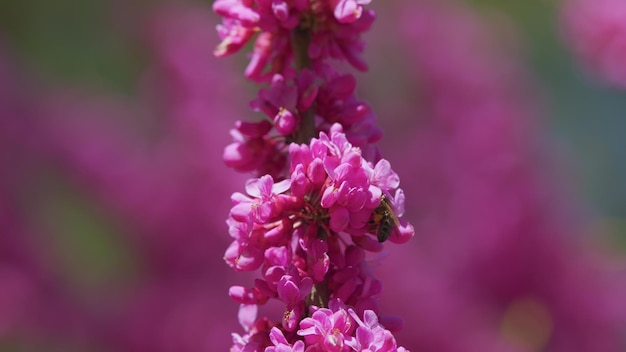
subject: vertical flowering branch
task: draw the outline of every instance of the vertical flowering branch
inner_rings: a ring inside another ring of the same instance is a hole
[[[385,240],[403,244],[414,235],[413,226],[400,218],[404,211],[404,193],[399,187],[399,178],[374,145],[383,135],[375,124],[375,117],[367,103],[355,97],[356,80],[352,75],[338,72],[331,63],[344,60],[359,70],[364,71],[368,68],[360,55],[364,46],[359,37],[374,22],[374,12],[364,8],[371,0],[216,0],[212,9],[224,19],[217,31],[222,41],[215,50],[215,56],[222,57],[236,52],[254,39],[253,52],[245,73],[247,78],[259,84],[267,85],[249,105],[266,116],[259,122],[238,122],[231,132],[234,142],[225,148],[224,159],[227,165],[241,172],[250,172],[256,177],[246,182],[245,193],[232,194],[233,205],[227,221],[233,241],[226,251],[224,259],[235,271],[262,271],[252,288],[233,286],[228,293],[240,305],[239,320],[245,331],[245,335],[233,334],[234,351],[404,351],[384,324],[392,329],[393,321],[380,318],[377,302],[383,284],[374,277],[366,259],[366,252],[381,252]],[[281,301],[285,309],[281,318],[258,317],[258,307],[271,299]]]

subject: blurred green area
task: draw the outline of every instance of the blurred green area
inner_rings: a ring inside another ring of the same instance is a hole
[[[626,215],[626,162],[626,141],[624,137],[626,130],[626,91],[614,89],[595,79],[583,69],[564,45],[557,12],[559,0],[472,0],[476,7],[488,16],[495,10],[505,13],[519,29],[527,46],[529,62],[535,73],[535,78],[541,85],[541,96],[548,108],[548,128],[556,147],[569,161],[571,179],[581,192],[583,197],[591,203],[591,209],[597,216],[609,219],[613,223],[622,223]]]
[[[112,2],[104,0],[54,0],[5,0],[0,2],[0,42],[8,49],[12,59],[28,72],[34,72],[33,79],[46,84],[59,84],[94,92],[111,92],[117,95],[133,95],[138,77],[145,67],[145,53],[114,21],[112,14]],[[31,224],[48,229],[54,238],[48,239],[53,259],[64,271],[63,275],[69,284],[86,293],[129,278],[135,267],[128,249],[121,242],[120,231],[102,209],[61,175],[54,175],[38,181],[41,188],[26,195]]]
[[[0,4],[0,38],[8,42],[9,48],[15,50],[26,67],[44,77],[48,77],[55,82],[65,82],[95,89],[105,89],[125,93],[132,93],[138,75],[144,65],[144,60],[141,50],[123,31],[112,16],[112,2],[104,0],[57,0],[53,1],[39,0],[3,0]],[[121,10],[124,10],[123,2],[120,2]]]
[[[58,266],[64,271],[67,282],[76,290],[86,295],[106,288],[110,285],[119,285],[130,281],[138,268],[136,254],[121,241],[125,236],[124,229],[113,219],[108,216],[109,212],[90,198],[62,179],[58,178],[48,182],[47,187],[42,187],[38,197],[33,197],[36,201],[31,205],[33,222],[46,229],[52,236],[50,248]]]

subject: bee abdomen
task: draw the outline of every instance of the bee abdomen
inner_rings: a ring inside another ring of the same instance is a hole
[[[392,232],[394,227],[394,223],[393,218],[389,216],[384,216],[386,217],[383,217],[379,225],[377,232],[377,237],[378,241],[382,243],[383,242],[387,240],[390,236]]]

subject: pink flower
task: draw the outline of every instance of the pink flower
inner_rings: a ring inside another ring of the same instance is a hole
[[[356,330],[355,338],[347,343],[356,351],[387,352],[397,351],[402,352],[407,350],[402,347],[398,348],[395,339],[390,331],[386,330],[383,326],[379,324],[377,315],[372,310],[365,310],[363,314],[363,320],[361,320],[354,310],[350,309],[348,311],[350,315],[357,323],[359,325]]]
[[[262,279],[255,280],[255,287],[248,289],[237,286],[231,287],[231,297],[242,304],[263,304],[269,298],[280,299],[285,305],[281,326],[284,332],[293,332],[306,320],[305,313],[311,302],[322,294],[351,306],[358,312],[379,310],[376,302],[381,292],[381,282],[374,277],[365,260],[365,250],[380,251],[383,247],[374,236],[377,224],[372,220],[384,194],[395,211],[404,212],[404,193],[398,187],[400,181],[387,160],[381,159],[375,166],[363,159],[358,148],[352,146],[336,124],[328,134],[321,132],[319,139],[313,139],[310,144],[294,145],[289,146],[291,178],[275,183],[270,175],[248,181],[246,185],[247,196],[240,193],[232,194],[233,205],[228,222],[233,241],[225,256],[226,261],[237,270],[254,270],[261,267]],[[339,351],[348,348],[343,341],[353,336],[337,334],[337,329],[343,313],[332,312],[331,322],[316,327],[324,337],[318,342],[307,341],[306,346],[318,349],[334,348]],[[407,239],[413,235],[412,226],[402,223],[405,228],[394,224],[392,240]],[[321,320],[329,311],[320,309],[312,318]],[[301,329],[306,336],[311,331],[306,324]],[[348,244],[346,234],[351,237],[353,244]],[[389,193],[395,190],[395,198]]]
[[[313,284],[312,280],[308,277],[301,278],[295,271],[293,275],[284,275],[280,280],[277,287],[278,297],[286,303],[286,309],[283,315],[283,327],[288,331],[294,331],[297,327],[305,312],[304,298],[310,293]]]
[[[223,158],[227,166],[241,172],[255,172],[260,175],[267,174],[278,177],[285,167],[286,159],[279,151],[280,146],[271,138],[267,134],[273,126],[267,121],[264,120],[258,123],[237,122],[236,128],[230,131],[234,141],[224,149]]]
[[[353,22],[361,17],[363,10],[363,5],[369,4],[372,0],[330,0],[331,4],[334,8],[334,15],[337,20],[341,23],[348,23]]]
[[[250,38],[252,32],[260,32],[255,43],[254,52],[250,64],[246,70],[246,76],[258,82],[268,81],[273,74],[279,73],[287,76],[291,69],[293,59],[290,38],[292,30],[305,21],[303,18],[313,22],[302,25],[306,28],[317,28],[312,33],[312,40],[308,51],[309,57],[317,62],[312,66],[318,66],[329,58],[342,59],[346,60],[359,70],[366,70],[367,66],[360,56],[363,46],[359,36],[370,28],[375,16],[372,11],[364,11],[363,6],[369,4],[370,0],[340,0],[308,2],[303,0],[293,1],[274,0],[270,1],[250,0],[217,0],[213,5],[214,12],[223,17],[224,24],[218,28],[222,42],[215,51],[219,57],[239,50]],[[267,64],[271,65],[270,74],[262,74]]]
[[[352,334],[355,327],[353,322],[345,308],[339,301],[330,301],[330,308],[324,308],[312,309],[311,317],[303,319],[300,323],[300,329],[297,333],[305,338],[306,345],[314,347],[321,351],[341,352],[345,352],[349,351],[349,344],[353,339]]]
[[[226,19],[223,24],[217,26],[217,31],[219,36],[222,41],[214,50],[214,55],[218,57],[223,57],[237,52],[248,43],[256,32],[255,30],[242,26],[240,21],[233,19]]]

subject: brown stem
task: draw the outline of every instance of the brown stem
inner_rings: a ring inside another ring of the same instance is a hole
[[[308,49],[311,39],[311,34],[309,29],[305,28],[297,27],[293,33],[292,41],[292,45],[294,52],[296,69],[300,70],[304,68],[308,68],[312,65],[308,54]]]
[[[322,308],[328,308],[329,294],[330,294],[326,280],[325,281],[314,285],[310,294],[306,299],[306,305],[309,306],[313,305]]]
[[[308,55],[308,49],[311,39],[311,31],[307,28],[298,27],[293,31],[292,43],[295,59],[296,68],[300,71],[305,68],[311,68],[311,61]],[[311,106],[308,110],[301,112],[301,123],[299,128],[296,132],[294,138],[294,142],[301,144],[310,142],[310,139],[315,137],[314,106]]]
[[[308,50],[311,39],[311,35],[310,26],[305,25],[301,25],[294,30],[292,40],[292,44],[295,60],[295,66],[300,73],[303,69],[311,67],[311,61],[308,54]],[[305,111],[300,112],[302,120],[299,127],[294,136],[294,142],[301,144],[309,144],[311,139],[315,137],[316,133],[314,117],[315,103],[310,108]],[[306,306],[314,305],[321,308],[327,308],[330,294],[326,279],[323,282],[315,284],[306,299]]]

